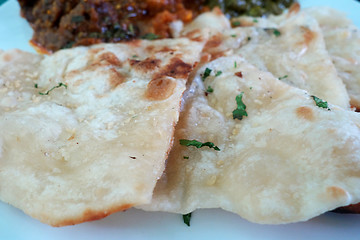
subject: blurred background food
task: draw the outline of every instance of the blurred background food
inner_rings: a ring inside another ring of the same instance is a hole
[[[276,1],[264,0],[127,0],[115,1],[93,0],[76,0],[72,1],[58,0],[19,0],[21,8],[21,14],[30,24],[34,30],[34,34],[31,43],[41,52],[49,53],[61,49],[81,45],[89,45],[104,42],[117,42],[140,38],[154,39],[171,37],[170,23],[179,20],[186,24],[196,17],[199,13],[210,10],[215,7],[219,7],[229,18],[245,14],[252,16],[261,16],[271,14],[279,14],[293,3],[293,0],[280,0]]]

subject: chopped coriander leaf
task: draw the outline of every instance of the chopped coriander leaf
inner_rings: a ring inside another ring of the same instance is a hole
[[[207,142],[203,143],[196,140],[189,140],[185,139],[181,139],[179,140],[180,144],[180,145],[187,146],[195,146],[196,148],[200,148],[206,146],[210,148],[212,148],[217,151],[221,151],[220,150],[216,145],[215,147],[215,144],[211,142]]]
[[[237,68],[237,62],[235,60],[234,64],[234,68]]]
[[[257,19],[253,19],[254,24],[255,23],[258,23],[258,20]]]
[[[243,116],[248,116],[247,112],[246,111],[246,106],[243,102],[242,99],[244,92],[243,92],[236,96],[237,107],[233,112],[233,119],[237,119],[242,120],[243,118]]]
[[[37,88],[38,88],[38,84],[34,84],[34,87]]]
[[[138,58],[138,56],[136,55],[131,56],[134,58]]]
[[[248,37],[247,40],[250,41],[251,39],[251,37]]]
[[[160,38],[160,36],[153,33],[149,33],[145,34],[143,37],[142,35],[142,39],[152,40],[156,40],[156,39]]]
[[[276,37],[278,37],[282,34],[281,33],[278,29],[274,28],[264,28],[265,31],[269,33],[273,33]]]
[[[250,87],[250,90],[254,89],[252,88],[254,87]]]
[[[274,31],[273,32],[276,37],[279,37],[281,34],[279,30],[278,29],[274,29]]]
[[[236,26],[240,26],[241,25],[240,21],[236,21],[232,22],[232,25],[236,27]]]
[[[222,71],[217,71],[215,75],[216,77],[221,75],[222,73]]]
[[[183,216],[183,220],[186,225],[190,227],[191,214],[193,213],[189,213],[184,215]]]
[[[187,156],[183,156],[184,159],[189,159],[189,157]]]
[[[212,70],[208,68],[206,68],[203,75],[202,76],[202,80],[205,81],[205,79],[209,76],[210,76]]]
[[[62,87],[62,86],[66,88],[67,90],[67,85],[62,83],[59,83],[58,85],[51,88],[51,89],[44,93],[40,92],[38,93],[41,95],[49,95],[50,92],[55,89],[58,88]]]
[[[325,108],[330,111],[331,110],[328,106],[328,103],[325,101],[317,97],[312,95],[311,97],[312,97],[318,107]]]
[[[234,38],[238,36],[236,34],[232,34],[231,37],[235,37]]]
[[[284,75],[284,76],[277,78],[280,80],[287,78],[288,78],[288,75]]]
[[[211,93],[215,90],[210,86],[209,85],[206,91],[207,93]]]

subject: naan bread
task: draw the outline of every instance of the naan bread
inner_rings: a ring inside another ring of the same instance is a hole
[[[201,14],[191,22],[188,24],[186,26],[180,33],[180,35],[189,37],[190,38],[199,38],[210,35],[210,36],[231,28],[230,22],[229,21],[221,11],[220,9],[216,8],[215,8],[210,12],[206,12],[202,14]]]
[[[316,20],[308,14],[302,12],[276,17],[276,22],[272,17],[268,20],[264,19],[258,19],[254,22],[252,18],[244,17],[234,21],[242,23],[245,27],[239,27],[229,30],[225,30],[220,34],[216,34],[212,36],[203,50],[209,54],[209,59],[214,59],[223,56],[239,55],[262,70],[271,72],[274,76],[291,85],[306,90],[315,95],[332,103],[345,108],[349,108],[349,98],[345,86],[342,81],[338,76],[337,72],[327,51],[322,32]]]
[[[345,15],[345,14],[334,9],[323,7],[325,8],[312,8],[306,9],[306,12],[310,14],[317,19],[323,32],[327,48],[332,58],[339,75],[343,80],[351,99],[351,104],[360,109],[360,31]]]
[[[274,224],[304,221],[332,209],[360,201],[360,115],[334,105],[328,104],[330,109],[318,107],[312,97],[305,91],[291,86],[279,80],[269,73],[260,71],[239,57],[223,57],[206,64],[198,71],[191,87],[185,94],[186,104],[176,129],[174,148],[170,154],[165,172],[155,188],[152,203],[140,207],[146,210],[175,212],[185,214],[200,208],[221,208],[235,213],[252,222]],[[180,139],[196,140],[202,142],[212,142],[219,147],[220,151],[205,147],[199,149],[192,146],[183,146],[178,143]],[[234,119],[232,113],[237,107],[236,97],[242,92],[247,114],[242,120]],[[212,69],[211,75],[202,81],[206,68]],[[210,85],[213,91],[205,94]]]
[[[150,202],[156,182],[164,170],[164,164],[173,142],[174,127],[178,120],[181,99],[188,76],[199,56],[203,45],[186,39],[143,41],[135,41],[125,44],[105,44],[60,51],[40,61],[39,56],[21,52],[3,52],[0,58],[1,65],[0,78],[3,83],[0,88],[1,95],[0,122],[0,199],[21,209],[29,215],[45,223],[57,226],[69,225],[102,218],[114,212]],[[18,64],[21,70],[26,69],[22,77],[22,71],[13,77],[12,72],[19,71]]]

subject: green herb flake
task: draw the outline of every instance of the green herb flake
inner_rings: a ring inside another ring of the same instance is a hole
[[[190,222],[192,213],[187,213],[189,214],[181,215],[183,216],[183,220],[186,225],[190,227]]]
[[[211,93],[215,90],[210,86],[209,85],[206,91],[207,93]]]
[[[258,20],[257,19],[253,19],[254,24],[255,23],[258,23]]]
[[[215,147],[215,144],[211,142],[207,142],[203,143],[196,140],[189,140],[185,139],[181,139],[179,140],[180,144],[180,145],[187,146],[195,146],[196,148],[200,148],[206,146],[210,148],[212,148],[217,151],[221,151],[220,150],[216,145]]]
[[[132,58],[138,58],[138,56],[137,55],[133,55]]]
[[[266,32],[274,34],[277,38],[278,37],[282,34],[281,33],[278,29],[274,28],[264,28],[264,32],[265,30]]]
[[[222,71],[217,71],[215,75],[217,77],[221,75],[222,73]]]
[[[281,34],[279,30],[278,29],[274,29],[273,32],[276,37],[279,37]]]
[[[234,64],[234,68],[237,68],[237,62],[235,60]]]
[[[250,41],[251,39],[251,37],[248,37],[247,40]]]
[[[330,111],[331,110],[328,106],[328,103],[325,101],[317,97],[312,95],[311,97],[312,97],[318,107],[323,108],[324,108]]]
[[[235,34],[231,34],[233,35],[229,35],[234,38],[238,36]]]
[[[34,84],[34,87],[37,88],[38,88],[38,84]]]
[[[277,78],[280,80],[287,78],[288,78],[288,75],[284,75],[284,76]]]
[[[187,156],[183,156],[184,159],[189,159],[189,157]]]
[[[205,80],[209,75],[210,77],[210,75],[212,71],[212,69],[206,68],[202,76],[202,81],[206,81]]]
[[[49,95],[49,93],[53,90],[57,88],[64,87],[66,88],[64,89],[67,89],[67,85],[62,83],[59,83],[58,85],[51,88],[51,89],[44,93],[43,92],[39,92],[40,95]]]
[[[71,23],[77,23],[82,22],[86,19],[84,18],[86,17],[82,16],[78,15],[80,16],[73,16],[71,19]]]
[[[233,114],[233,119],[237,119],[242,120],[243,118],[243,116],[248,116],[247,112],[246,111],[246,106],[243,102],[242,99],[244,92],[241,92],[240,94],[236,96],[237,108],[232,112]]]
[[[235,21],[231,23],[233,24],[232,25],[235,27],[240,26],[241,25],[240,21]]]
[[[141,37],[142,39],[151,40],[155,40],[160,38],[160,36],[153,33],[148,33]]]

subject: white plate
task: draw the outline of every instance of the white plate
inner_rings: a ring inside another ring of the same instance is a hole
[[[328,213],[307,222],[275,226],[254,224],[247,221],[236,215],[217,209],[195,211],[191,220],[191,227],[187,227],[182,221],[182,215],[153,212],[146,212],[134,209],[124,212],[119,212],[99,221],[85,223],[78,225],[59,228],[54,228],[39,222],[26,215],[21,211],[4,203],[0,202],[0,240],[11,239],[34,239],[38,240],[59,239],[102,239],[106,240],[117,239],[175,239],[268,239],[360,239],[360,215],[344,215]],[[19,6],[15,0],[11,0],[0,6],[0,49],[18,48],[29,51],[35,51],[27,44],[33,32],[24,19],[19,17]],[[314,1],[305,0],[301,1],[302,6],[312,6],[316,5],[331,6],[346,12],[355,23],[360,27],[360,3],[350,0],[343,1],[331,0],[320,0]]]

